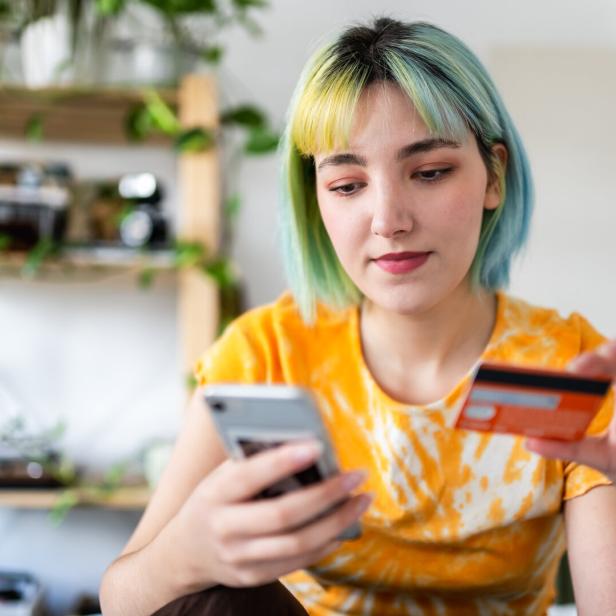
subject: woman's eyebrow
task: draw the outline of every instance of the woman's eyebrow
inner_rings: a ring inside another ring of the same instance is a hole
[[[350,153],[341,153],[337,154],[331,155],[323,159],[318,165],[317,169],[319,170],[326,166],[334,166],[348,164],[353,164],[361,166],[367,166],[367,159],[359,155]]]
[[[461,144],[456,141],[439,138],[428,138],[405,146],[398,151],[396,158],[399,161],[416,154],[443,148],[460,148]]]
[[[461,147],[461,143],[451,140],[436,138],[428,138],[402,147],[397,153],[395,159],[399,161],[419,153],[423,153],[437,149],[446,148],[457,148]],[[365,167],[367,166],[367,159],[361,155],[350,153],[341,153],[331,155],[326,157],[318,164],[317,169],[319,170],[326,166],[334,166],[348,164],[353,164]]]

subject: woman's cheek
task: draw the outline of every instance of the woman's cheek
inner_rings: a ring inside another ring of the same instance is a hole
[[[468,189],[455,191],[448,195],[444,201],[445,207],[441,209],[438,216],[439,220],[446,223],[453,231],[458,233],[464,229],[471,231],[471,228],[475,227],[480,224],[483,216],[483,207],[484,193],[478,190],[470,192]]]

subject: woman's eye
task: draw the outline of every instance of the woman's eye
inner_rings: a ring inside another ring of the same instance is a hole
[[[338,186],[328,189],[332,192],[337,193],[344,196],[352,195],[361,187],[361,183],[349,183],[342,185]]]
[[[433,182],[437,181],[441,179],[452,171],[453,169],[451,166],[446,168],[440,168],[421,171],[416,172],[413,176],[424,182]]]

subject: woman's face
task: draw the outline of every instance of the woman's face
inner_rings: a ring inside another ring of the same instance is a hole
[[[500,200],[498,182],[489,182],[488,173],[473,135],[469,132],[462,143],[434,139],[406,95],[396,85],[378,82],[368,87],[359,101],[347,149],[315,155],[317,195],[321,215],[338,257],[350,277],[367,298],[382,308],[404,314],[420,313],[440,303],[462,285],[469,289],[469,269],[477,249],[483,211],[498,207]]]

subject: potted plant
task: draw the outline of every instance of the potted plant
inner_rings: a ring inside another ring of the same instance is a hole
[[[221,4],[212,0],[23,0],[19,2],[0,0],[0,26],[2,26],[5,52],[11,39],[18,38],[21,49],[21,66],[24,82],[32,87],[71,83],[88,84],[106,84],[122,82],[126,84],[173,85],[183,73],[193,70],[201,63],[213,65],[220,61],[224,50],[218,35],[223,29],[232,25],[240,25],[253,35],[262,32],[251,12],[266,6],[265,0],[233,0]]]

